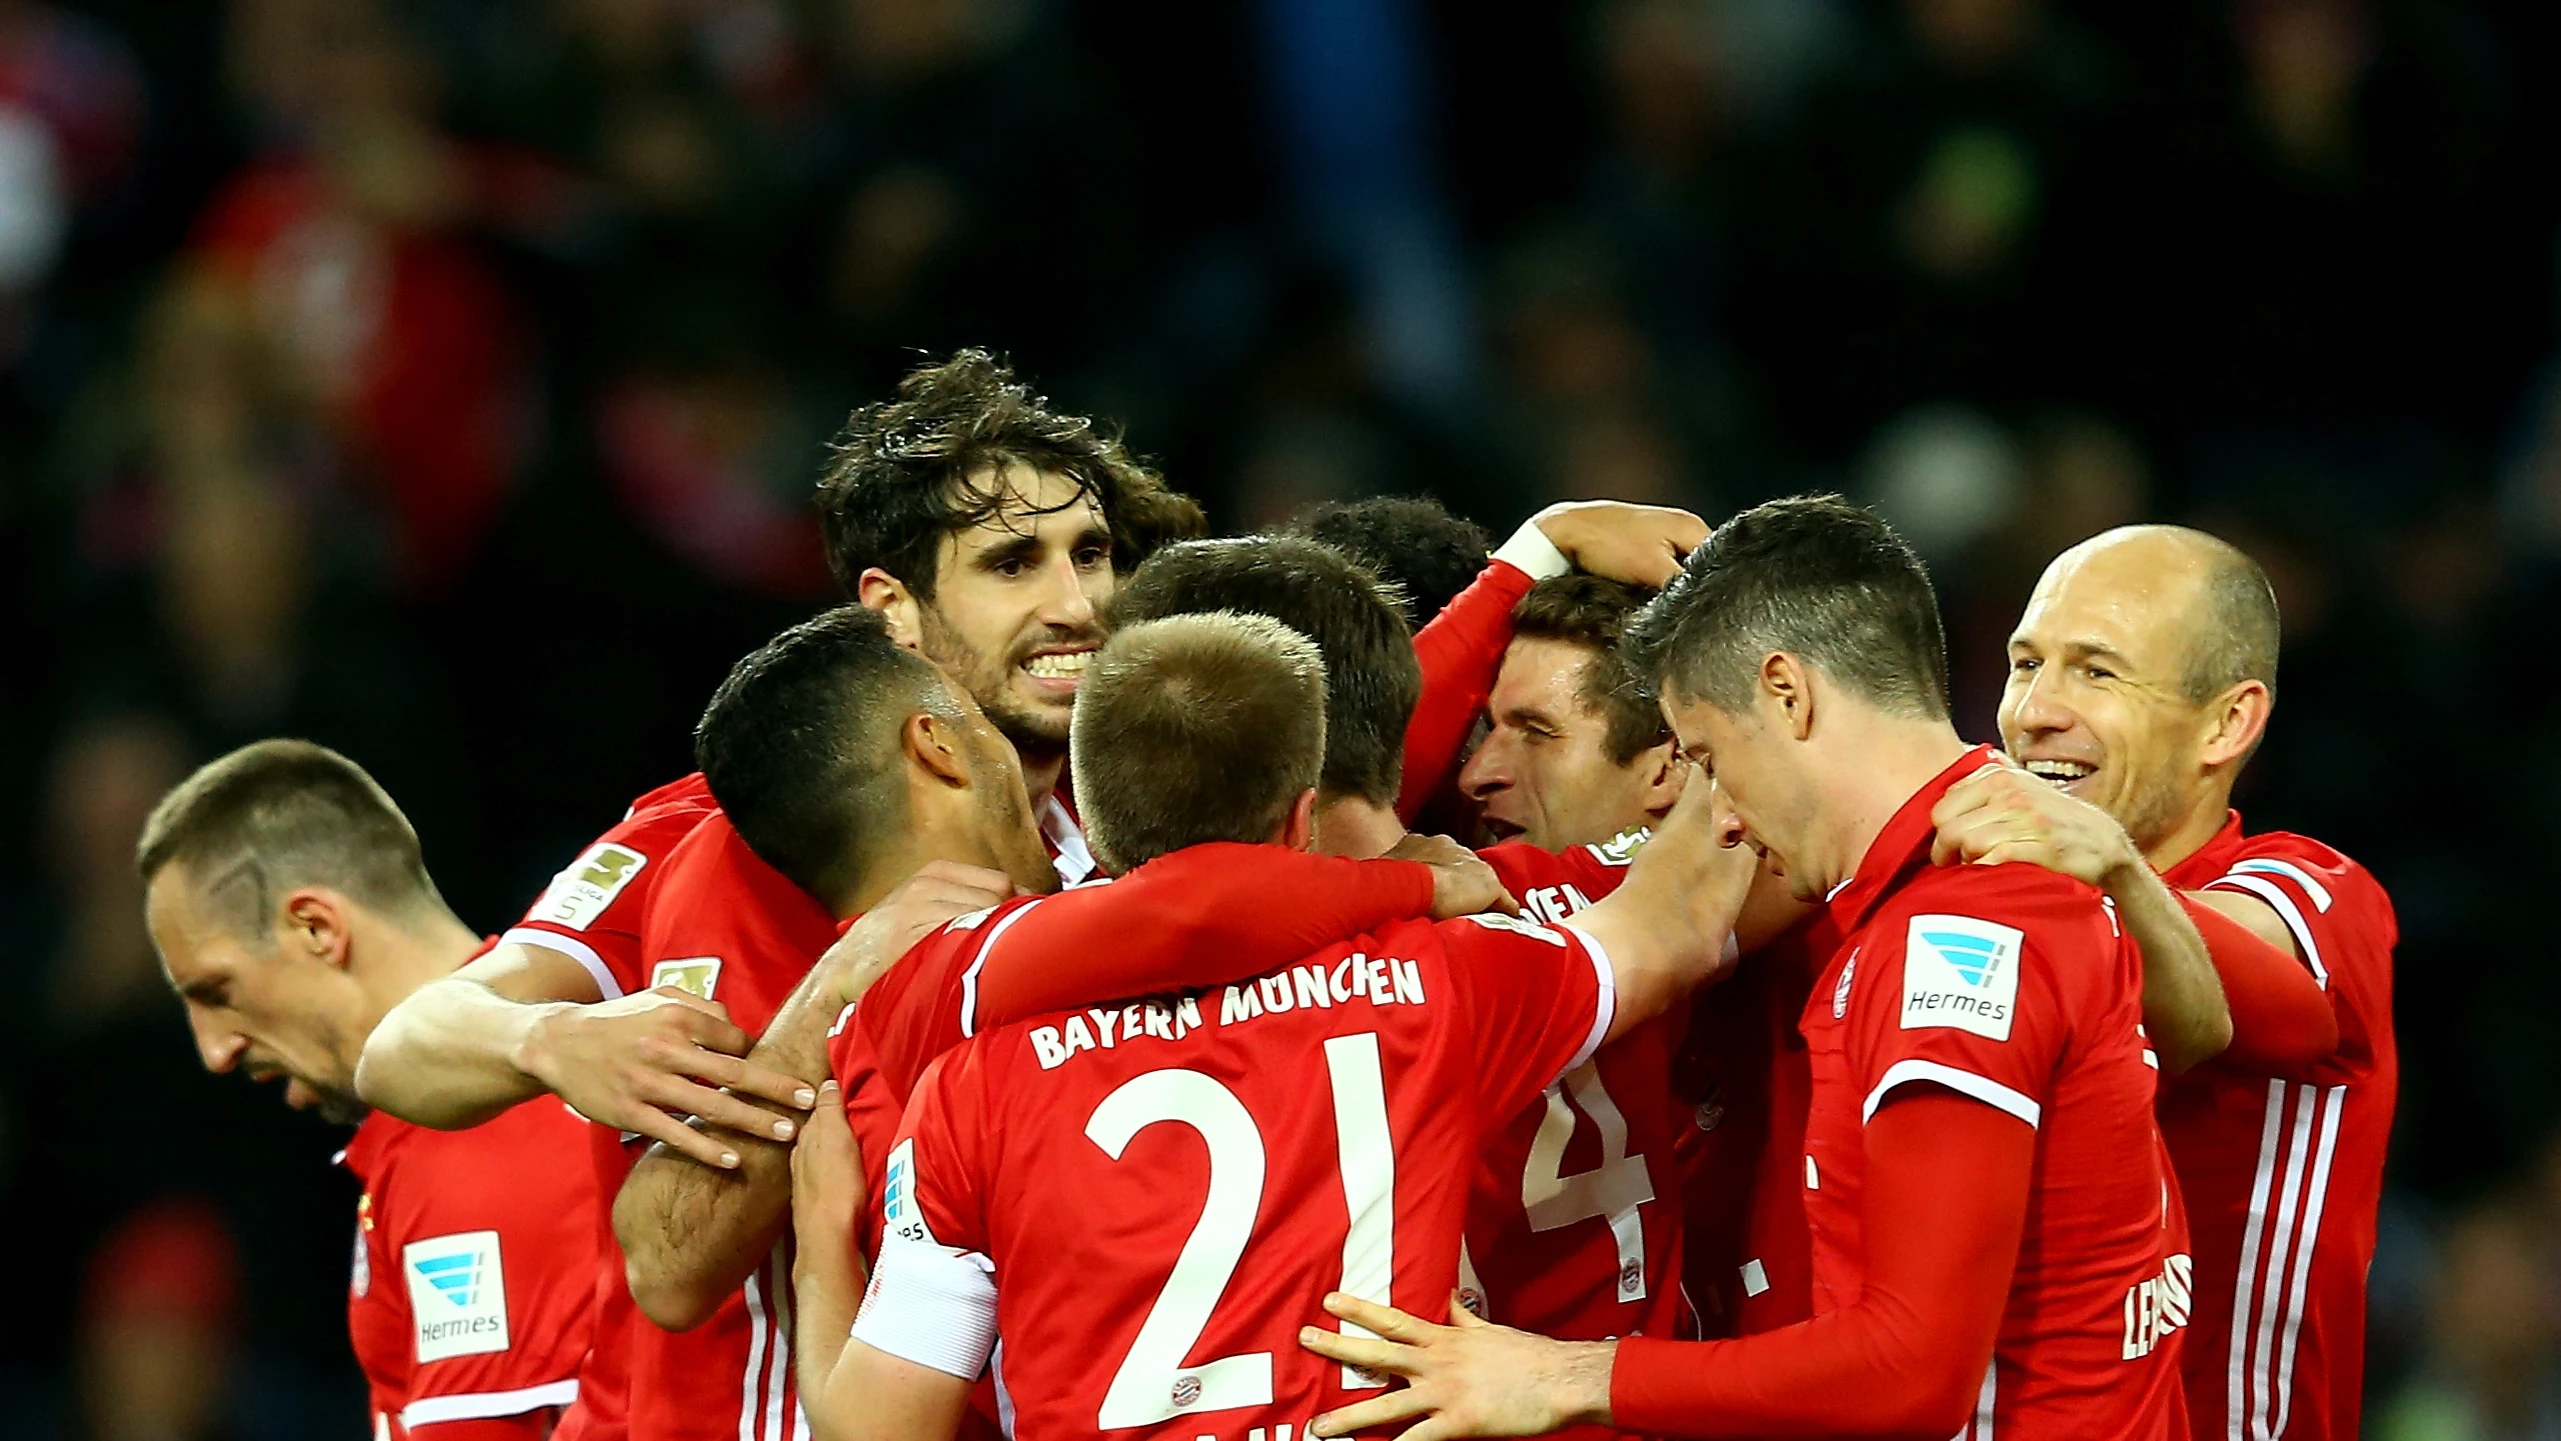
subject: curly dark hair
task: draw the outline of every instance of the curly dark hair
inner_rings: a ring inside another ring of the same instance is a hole
[[[896,399],[856,408],[834,440],[816,494],[830,571],[850,596],[868,568],[880,567],[928,601],[934,593],[940,540],[999,514],[1008,493],[999,477],[1013,464],[1068,478],[1100,506],[1112,536],[1115,569],[1126,573],[1165,543],[1206,533],[1206,517],[1197,502],[1168,488],[1160,474],[1131,455],[1120,437],[1085,417],[1060,414],[989,351],[971,348],[914,370],[900,382]]]

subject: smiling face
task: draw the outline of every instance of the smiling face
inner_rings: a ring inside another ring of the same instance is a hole
[[[354,1070],[366,1031],[366,998],[344,965],[302,943],[303,938],[280,926],[264,937],[244,937],[220,921],[220,908],[208,904],[183,863],[170,863],[155,876],[146,895],[146,922],[170,982],[182,1000],[205,1067],[216,1074],[239,1070],[259,1081],[283,1080],[287,1104],[348,1125],[362,1120],[366,1110],[354,1095]]]
[[[1488,698],[1488,733],[1460,773],[1460,790],[1481,807],[1481,819],[1498,840],[1520,839],[1549,851],[1604,842],[1653,818],[1648,803],[1662,755],[1652,747],[1622,766],[1609,753],[1610,717],[1584,705],[1580,694],[1594,652],[1570,641],[1525,636],[1512,641]]]
[[[1115,587],[1111,534],[1096,498],[1065,476],[1015,466],[1005,474],[1006,500],[996,515],[943,539],[933,597],[921,605],[922,650],[958,678],[998,729],[1024,752],[1053,756],[1065,750],[1076,689],[1088,659],[1106,636],[1098,612]]]
[[[2170,541],[2138,539],[2079,547],[2059,558],[2042,577],[2010,642],[2010,670],[1998,718],[2005,749],[2028,769],[2111,814],[2147,854],[2204,808],[2219,811],[2219,795],[2209,778],[2208,747],[2216,743],[2221,703],[2192,699],[2187,687],[2188,649],[2200,620],[2201,569]]]

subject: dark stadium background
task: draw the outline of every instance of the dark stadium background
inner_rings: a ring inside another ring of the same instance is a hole
[[[294,732],[346,749],[409,807],[452,902],[494,930],[634,793],[685,769],[688,724],[729,659],[830,596],[803,497],[832,424],[928,350],[999,347],[1063,402],[1114,417],[1230,530],[1371,491],[1431,492],[1499,532],[1546,499],[1603,494],[1722,511],[1795,488],[1836,487],[1882,503],[1925,546],[1944,591],[1965,729],[1987,736],[2006,627],[2043,559],[2099,527],[2141,517],[2195,520],[2253,548],[2281,589],[2287,645],[2276,730],[2242,790],[2256,824],[2304,829],[2368,861],[2399,903],[2403,1106],[2374,1294],[2377,1433],[2452,1440],[2482,1406],[2536,1436],[2561,1428],[2561,971],[2544,914],[2561,870],[2561,372],[2554,327],[2561,226],[2561,9],[2520,0],[2200,0],[2126,7],[2024,0],[1255,0],[1221,5],[1052,0],[0,0],[0,956],[8,998],[0,1105],[0,1437],[351,1437],[363,1424],[341,1327],[353,1189],[326,1165],[339,1137],[242,1081],[204,1078],[146,944],[127,855],[143,809],[188,766],[246,738]]]

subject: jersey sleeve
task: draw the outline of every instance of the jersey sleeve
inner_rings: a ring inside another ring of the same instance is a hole
[[[1216,843],[1192,847],[1150,862],[1113,883],[1077,888],[1027,907],[999,942],[991,938],[976,966],[967,1024],[972,1033],[1044,1013],[1131,996],[1224,984],[1262,973],[1394,921],[1427,917],[1432,907],[1431,869],[1415,861],[1357,861],[1267,846]]]
[[[2199,932],[2223,990],[2232,1024],[2231,1040],[2218,1058],[2228,1063],[2285,1075],[2309,1067],[2330,1056],[2339,1046],[2339,1024],[2328,995],[2300,961],[2221,912],[2184,894],[2177,898]]]
[[[559,873],[518,922],[501,936],[500,942],[539,946],[570,956],[589,974],[606,1000],[644,989],[641,931],[647,897],[668,852],[712,810],[707,792],[681,781],[653,792]]]
[[[2331,987],[2331,962],[2341,948],[2332,931],[2351,910],[2340,905],[2342,895],[2359,888],[2363,878],[2354,865],[2335,855],[2315,855],[2308,846],[2300,854],[2258,853],[2233,862],[2225,874],[2204,884],[2203,889],[2233,891],[2254,897],[2273,909],[2294,937],[2301,962],[2324,989]]]
[[[1577,846],[1554,852],[1519,841],[1508,841],[1479,850],[1479,854],[1532,918],[1553,924],[1614,892],[1623,881],[1636,853],[1651,833],[1640,826],[1604,844]]]
[[[1898,1087],[1913,1083],[1939,1084],[2039,1127],[2056,1061],[2070,1033],[2055,972],[2067,964],[2097,970],[2114,965],[2110,956],[2068,957],[2051,953],[2076,941],[2073,926],[2058,923],[2034,933],[1987,917],[1951,912],[1922,912],[1874,926],[1868,952],[1858,957],[1847,1040],[1851,1073],[1862,1089],[1861,1120],[1868,1121]],[[2098,946],[2101,937],[2092,934],[2077,943]]]
[[[587,1351],[598,1261],[595,1178],[586,1164],[560,1164],[564,1155],[584,1157],[584,1125],[555,1103],[536,1100],[468,1132],[420,1134],[423,1146],[398,1179],[398,1194],[388,1200],[397,1227],[386,1248],[409,1298],[414,1362],[400,1419],[405,1430],[432,1435],[444,1423],[511,1417],[568,1405],[577,1398],[577,1376]]]
[[[882,1171],[883,1226],[875,1264],[851,1334],[876,1350],[961,1378],[974,1380],[984,1371],[997,1338],[996,1287],[981,1198],[985,1174],[985,1107],[974,1094],[979,1050],[967,1046],[936,1061],[918,1086]]]
[[[1607,954],[1597,939],[1570,927],[1550,927],[1495,914],[1450,921],[1437,927],[1477,1050],[1478,1085],[1489,1115],[1507,1115],[1520,1109],[1563,1075],[1589,1060],[1609,1031],[1615,1012],[1615,985]]]
[[[1416,636],[1415,646],[1424,684],[1406,733],[1398,815],[1408,821],[1449,781],[1476,714],[1484,707],[1512,633],[1512,613],[1536,578],[1509,560],[1493,561]]]

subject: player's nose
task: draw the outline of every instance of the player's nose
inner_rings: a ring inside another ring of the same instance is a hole
[[[214,1074],[226,1074],[238,1067],[248,1047],[248,1038],[235,1032],[227,1031],[199,1019],[192,1022],[200,1057],[207,1071]]]
[[[1460,793],[1471,800],[1481,802],[1511,785],[1513,781],[1512,769],[1503,748],[1495,738],[1489,736],[1468,759],[1457,778]]]
[[[1098,611],[1095,599],[1086,592],[1083,577],[1078,574],[1071,560],[1062,557],[1051,569],[1052,584],[1040,618],[1052,626],[1075,630],[1088,629],[1094,624]]]
[[[2059,696],[2056,685],[2050,678],[2052,671],[2048,668],[2031,675],[2022,687],[2014,691],[2008,708],[2014,728],[2031,735],[2046,735],[2067,730],[2077,723],[2078,716]]]

